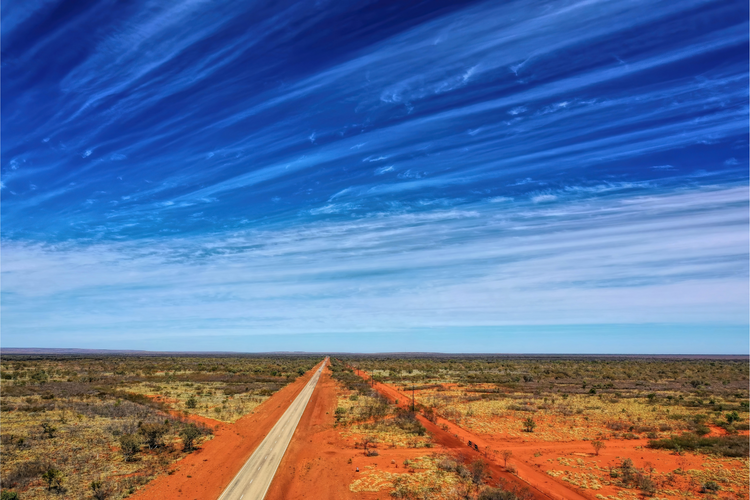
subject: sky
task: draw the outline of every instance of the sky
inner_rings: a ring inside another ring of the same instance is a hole
[[[61,347],[157,350],[566,353],[743,354],[749,353],[748,10],[747,1],[656,0],[351,2],[109,1],[2,0],[2,129],[0,189],[2,261],[1,346],[6,347]]]

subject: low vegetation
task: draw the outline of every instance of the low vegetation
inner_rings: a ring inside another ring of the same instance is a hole
[[[389,489],[391,498],[408,499],[427,499],[450,500],[468,499],[477,500],[529,500],[533,498],[528,490],[511,487],[505,482],[491,477],[486,462],[480,459],[470,460],[443,454],[432,454],[403,461],[404,472],[388,472],[374,469],[366,470],[361,478],[354,481],[350,486],[352,492],[376,492]]]
[[[401,394],[415,394],[417,413],[448,431],[448,422],[497,444],[481,451],[511,472],[515,469],[509,458],[517,459],[512,451],[501,449],[504,440],[532,450],[533,458],[542,454],[533,452],[534,443],[552,451],[557,443],[581,443],[578,459],[562,456],[536,461],[545,473],[580,490],[594,491],[598,500],[612,500],[640,495],[647,498],[682,498],[688,496],[721,494],[725,498],[747,498],[748,487],[746,479],[749,466],[748,427],[748,359],[698,359],[615,357],[545,357],[441,356],[431,357],[359,356],[338,359],[338,378],[357,398],[375,398],[357,372],[397,389]],[[371,410],[360,414],[342,397],[336,415],[341,423],[359,431],[386,429],[384,421],[397,419],[395,415],[381,416]],[[507,491],[476,488],[460,498],[509,498]],[[427,494],[424,489],[410,493],[410,498],[447,497],[452,486]],[[390,478],[392,496],[402,495],[403,484]],[[647,448],[650,454],[660,452],[672,458],[652,456],[658,468],[642,457]]]
[[[126,497],[156,476],[167,472],[172,463],[194,450],[211,437],[213,426],[220,421],[232,421],[252,411],[273,393],[314,366],[320,358],[304,357],[207,357],[109,356],[91,357],[69,356],[4,356],[0,365],[0,430],[0,487],[4,498],[45,499],[51,494],[66,498],[116,499]]]
[[[665,449],[672,450],[679,453],[687,451],[713,454],[728,457],[746,457],[750,456],[750,444],[747,436],[726,436],[704,437],[691,433],[684,433],[678,436],[673,436],[669,438],[656,440],[650,440],[648,446],[655,449]]]

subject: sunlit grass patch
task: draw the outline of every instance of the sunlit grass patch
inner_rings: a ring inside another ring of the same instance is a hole
[[[250,392],[228,395],[221,390],[221,383],[163,382],[158,384],[152,383],[141,383],[124,386],[122,390],[158,398],[157,401],[163,401],[173,409],[192,415],[197,415],[221,421],[230,423],[252,412],[270,396]]]
[[[442,499],[444,494],[453,486],[459,484],[461,481],[457,474],[447,472],[438,467],[437,462],[441,458],[434,456],[424,456],[408,460],[408,468],[414,472],[396,473],[377,470],[364,472],[363,476],[350,484],[349,489],[353,492],[376,492],[386,489],[393,490],[392,495],[397,492],[407,492],[418,497]]]
[[[121,498],[164,471],[169,464],[183,455],[178,437],[178,427],[174,426],[163,438],[164,448],[150,451],[144,445],[134,461],[127,461],[121,453],[119,439],[125,433],[138,433],[137,422],[156,418],[152,412],[126,401],[110,405],[95,398],[71,399],[65,402],[73,408],[47,410],[42,412],[6,411],[1,414],[2,436],[0,451],[3,458],[1,468],[3,488],[21,491],[24,499],[49,499],[48,485],[42,479],[43,474],[51,469],[60,470],[62,481],[60,491],[65,498],[88,498],[91,494],[91,482],[100,481],[112,494],[111,498]]]

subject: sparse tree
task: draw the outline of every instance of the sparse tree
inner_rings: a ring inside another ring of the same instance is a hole
[[[106,500],[111,494],[111,490],[106,484],[101,481],[93,481],[90,486],[92,491],[93,497],[97,500]]]
[[[367,453],[368,447],[369,445],[373,444],[377,441],[374,437],[370,436],[367,436],[363,437],[362,442],[364,449],[365,453]]]
[[[523,425],[524,431],[529,433],[533,432],[537,425],[535,421],[534,421],[532,417],[529,417],[524,420]]]
[[[59,491],[62,489],[62,485],[64,478],[63,473],[59,470],[54,468],[50,468],[42,475],[42,479],[46,482],[48,486],[48,490],[52,490],[54,489]]]
[[[142,424],[139,430],[144,437],[149,449],[155,449],[163,446],[163,437],[169,430],[169,426],[166,422],[162,424],[154,423]]]
[[[199,428],[193,424],[188,424],[180,431],[180,435],[182,439],[183,443],[183,447],[184,451],[192,451],[194,447],[195,440],[202,434]]]
[[[121,447],[121,451],[126,461],[133,461],[136,453],[140,450],[141,443],[137,436],[133,434],[123,434],[119,439]]]
[[[55,434],[57,430],[58,429],[47,422],[45,422],[41,424],[43,431],[43,432],[47,437],[51,439],[55,437]]]
[[[510,450],[502,450],[501,453],[502,458],[503,456],[504,462],[504,466],[507,467],[507,462],[509,458],[513,455],[513,452]]]
[[[598,456],[601,449],[607,448],[604,442],[597,440],[595,440],[591,442],[591,444],[595,451],[596,456]]]
[[[479,485],[483,483],[488,474],[488,468],[487,464],[484,460],[480,459],[476,459],[470,464],[469,469],[472,479],[475,484]]]

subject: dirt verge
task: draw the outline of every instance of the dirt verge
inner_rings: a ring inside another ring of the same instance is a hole
[[[155,498],[162,500],[188,499],[193,500],[216,499],[236,475],[259,444],[320,366],[322,362],[295,381],[281,389],[264,402],[251,414],[241,418],[233,424],[216,424],[213,439],[205,443],[197,450],[171,466],[167,475],[159,477],[137,492],[132,498],[136,500],[149,500]]]

